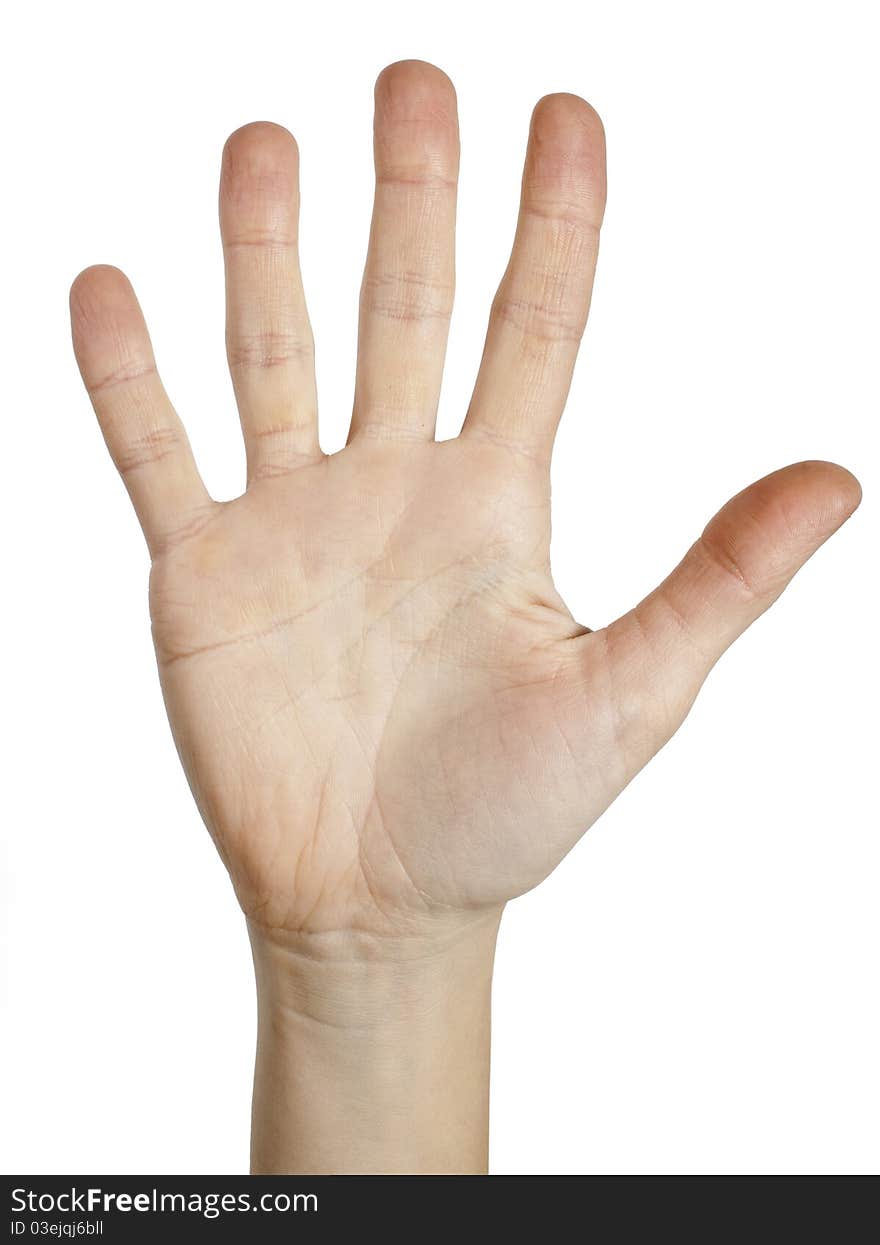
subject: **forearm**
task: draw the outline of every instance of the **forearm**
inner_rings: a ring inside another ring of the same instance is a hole
[[[257,982],[259,1020],[253,1106],[251,1161],[253,1173],[481,1173],[487,1168],[491,974],[500,912],[494,911],[434,936],[396,941],[351,935],[281,935],[250,927]]]

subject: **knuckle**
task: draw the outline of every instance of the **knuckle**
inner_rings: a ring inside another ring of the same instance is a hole
[[[139,470],[156,464],[176,453],[181,448],[182,438],[179,430],[171,427],[159,427],[150,430],[128,441],[116,449],[114,459],[118,471],[124,478]]]
[[[422,322],[432,320],[449,321],[452,311],[453,285],[449,283],[416,272],[407,270],[399,272],[383,272],[368,274],[364,279],[361,295],[361,305],[364,312],[392,320]]]

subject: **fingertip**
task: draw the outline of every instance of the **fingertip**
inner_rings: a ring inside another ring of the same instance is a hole
[[[119,303],[131,300],[134,296],[133,288],[126,274],[117,267],[106,264],[96,264],[83,269],[75,278],[70,287],[69,298],[72,313],[88,313],[98,306],[104,307],[109,303]]]
[[[604,125],[597,111],[582,97],[568,93],[555,93],[540,98],[533,111],[531,125],[531,137],[533,146],[545,154],[558,153],[566,159],[582,166],[604,187],[606,150]]]
[[[293,134],[283,126],[267,121],[255,121],[241,127],[230,135],[225,143],[221,162],[219,203],[221,233],[224,247],[229,248],[239,243],[249,246],[268,241],[295,244],[297,239],[297,217],[299,201],[299,149]]]
[[[457,111],[457,100],[455,88],[449,76],[436,65],[421,60],[402,60],[389,65],[380,72],[375,85],[375,100],[378,115],[401,121],[428,121],[448,125],[456,125]]]
[[[288,204],[297,198],[299,175],[299,149],[293,134],[283,126],[267,121],[255,121],[242,126],[228,137],[224,146],[221,164],[220,187],[221,225],[225,211],[258,210],[264,201]]]
[[[854,475],[836,464],[823,461],[803,461],[775,471],[737,494],[717,513],[704,530],[699,546],[709,552],[716,567],[726,567],[734,573],[724,578],[728,584],[739,581],[755,599],[766,603],[776,598],[798,569],[840,528],[858,506],[862,492]]]
[[[293,134],[282,125],[269,121],[259,120],[245,124],[230,134],[224,145],[223,154],[224,163],[233,163],[243,159],[255,166],[262,164],[273,166],[280,159],[298,159],[298,144]]]
[[[852,473],[838,464],[823,460],[805,460],[773,472],[748,490],[764,505],[779,512],[788,533],[793,536],[814,534],[823,540],[851,516],[861,502],[862,492],[860,483]]]
[[[535,106],[532,116],[533,131],[543,137],[563,133],[590,146],[605,146],[605,134],[603,122],[595,108],[585,99],[575,94],[564,92],[556,92],[542,97]]]
[[[124,355],[133,354],[147,358],[150,354],[149,340],[138,300],[129,278],[118,268],[104,263],[85,268],[73,281],[69,295],[71,328],[74,353],[89,384],[104,372],[111,373],[116,361]]]
[[[546,198],[560,199],[581,209],[591,224],[597,228],[601,225],[605,207],[607,184],[604,126],[596,110],[583,98],[566,92],[542,97],[533,110],[524,183],[528,200],[535,199],[540,203]]]
[[[800,474],[803,486],[825,501],[830,510],[840,514],[844,519],[850,517],[862,502],[862,487],[855,475],[842,465],[830,461],[820,460],[807,460],[788,469]]]
[[[430,62],[414,58],[407,58],[391,63],[383,68],[377,77],[376,90],[407,89],[416,94],[419,90],[435,91],[455,95],[455,89],[451,79],[440,67]]]

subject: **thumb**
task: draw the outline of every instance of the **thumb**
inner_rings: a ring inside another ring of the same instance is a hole
[[[850,517],[862,498],[859,483],[845,468],[826,462],[808,460],[772,473],[732,498],[713,519],[670,576],[636,608],[606,629],[607,652],[612,664],[612,685],[625,737],[629,719],[637,769],[680,725],[708,672],[729,645],[776,600],[801,566]]]

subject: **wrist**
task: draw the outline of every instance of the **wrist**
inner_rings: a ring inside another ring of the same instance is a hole
[[[445,995],[482,986],[491,980],[497,934],[503,908],[497,908],[469,914],[459,914],[408,934],[390,935],[354,930],[302,933],[267,928],[249,920],[248,927],[254,962],[258,1001],[262,1011],[355,1031],[389,1027],[400,1019],[411,1025],[420,1018],[435,1019],[437,1006]]]
[[[252,1168],[255,1173],[386,1172],[482,1172],[487,1165],[490,1004],[494,949],[501,909],[433,927],[430,932],[403,938],[383,938],[359,933],[294,935],[250,925],[257,984],[259,1022],[253,1111]]]

